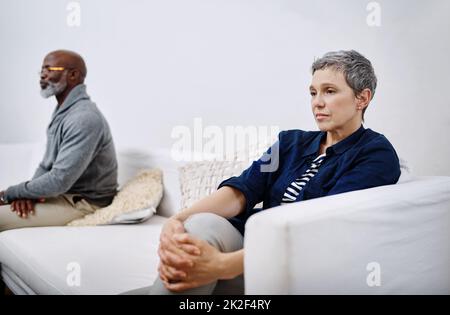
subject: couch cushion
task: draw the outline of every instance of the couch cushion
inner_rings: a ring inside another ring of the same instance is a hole
[[[146,286],[151,285],[157,276],[157,268],[158,260],[157,249],[161,227],[167,218],[156,215],[143,224],[88,227],[48,227],[17,229],[0,233],[0,261],[29,287],[29,291],[39,294],[116,294],[126,291]],[[80,286],[76,285],[78,267],[80,272]]]
[[[415,179],[417,177],[415,176],[414,176],[409,165],[409,164],[405,158],[399,157],[399,161],[401,174],[399,179],[398,182],[399,183],[403,183],[411,181]]]
[[[82,218],[71,221],[66,225],[73,226],[90,226],[112,224],[140,223],[150,218],[156,212],[156,208],[159,204],[163,194],[162,171],[158,169],[141,170],[137,175],[128,181],[120,190],[114,198],[111,204],[106,207],[98,209],[93,213],[89,214]]]
[[[157,214],[165,217],[169,217],[177,213],[181,207],[181,200],[180,185],[178,167],[184,164],[183,162],[178,162],[171,158],[170,150],[166,149],[156,149],[147,151],[143,149],[126,149],[124,148],[118,151],[118,161],[119,167],[118,171],[119,179],[119,186],[123,185],[128,179],[133,177],[139,170],[149,168],[158,168],[162,170],[163,174],[163,182],[164,188],[163,197],[157,209]]]
[[[248,167],[248,162],[238,161],[199,161],[189,162],[179,168],[179,173],[181,189],[181,207],[182,209],[190,207],[197,201],[209,195],[215,191],[221,182],[233,176],[239,176],[244,169]]]

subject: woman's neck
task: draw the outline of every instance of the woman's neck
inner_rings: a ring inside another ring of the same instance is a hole
[[[327,135],[324,143],[326,149],[327,148],[341,141],[349,136],[355,132],[361,127],[361,123],[358,124],[353,126],[345,129],[338,129],[330,131],[327,131]]]

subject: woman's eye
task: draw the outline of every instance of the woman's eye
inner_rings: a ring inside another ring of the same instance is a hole
[[[327,90],[326,93],[328,94],[332,94],[336,92],[333,90]]]
[[[310,92],[310,93],[311,96],[315,96],[317,94],[314,92]]]

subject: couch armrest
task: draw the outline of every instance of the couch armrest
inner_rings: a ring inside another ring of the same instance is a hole
[[[379,187],[285,205],[264,211],[251,217],[246,224],[244,269],[246,294],[425,294],[429,293],[450,294],[450,177],[436,177],[417,177],[405,183]]]

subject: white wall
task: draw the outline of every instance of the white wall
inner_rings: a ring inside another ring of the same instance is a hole
[[[386,0],[378,1],[381,7],[381,27],[369,27],[366,22],[368,1],[234,0],[161,0],[157,1],[131,0],[81,0],[81,27],[69,27],[66,21],[68,0],[0,0],[1,79],[0,84],[0,142],[42,141],[45,137],[45,129],[55,104],[54,100],[44,100],[39,95],[37,72],[46,53],[59,48],[75,50],[84,56],[88,66],[87,90],[110,122],[117,146],[170,146],[176,141],[169,136],[175,125],[185,125],[192,128],[195,117],[202,117],[204,125],[279,125],[281,129],[295,128],[316,130],[309,104],[310,65],[315,58],[330,50],[355,49],[366,55],[373,63],[379,80],[379,86],[373,102],[366,113],[366,126],[386,135],[418,175],[450,174],[450,165],[447,161],[450,151],[447,129],[450,125],[449,82],[450,64],[449,59],[450,1]]]

